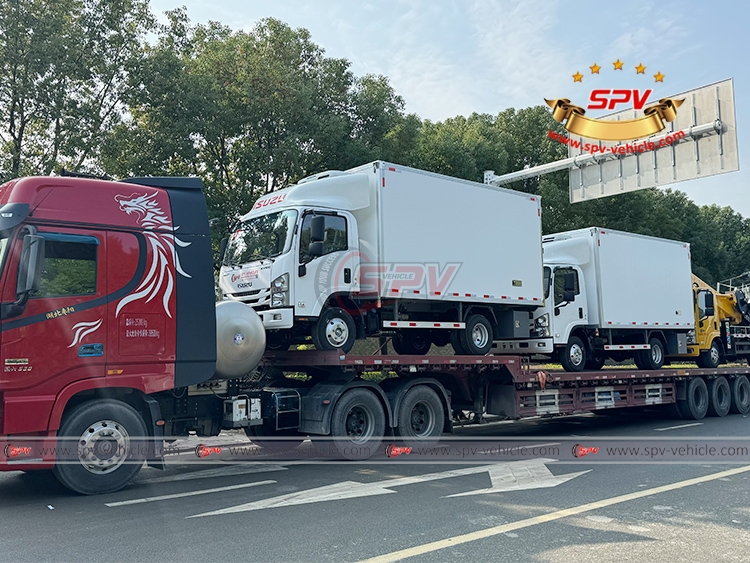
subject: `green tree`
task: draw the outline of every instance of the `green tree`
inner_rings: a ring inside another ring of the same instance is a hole
[[[93,167],[103,136],[118,119],[121,100],[126,92],[128,72],[136,66],[141,53],[141,43],[152,22],[147,0],[4,0],[0,5],[0,179],[32,174],[48,174],[60,165],[75,170]]]

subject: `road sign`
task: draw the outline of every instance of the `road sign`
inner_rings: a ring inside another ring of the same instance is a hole
[[[578,160],[570,169],[569,186],[571,203],[604,197],[738,170],[739,166],[733,84],[732,78],[670,97],[685,100],[676,112],[676,117],[665,130],[656,136],[629,142],[599,142],[571,135],[568,144],[569,157]],[[615,113],[602,119],[621,121],[642,117],[644,112],[630,109]],[[599,147],[594,153],[585,150],[586,142]]]
[[[596,141],[572,134],[568,137],[550,131],[550,135],[567,144],[569,158],[498,176],[491,170],[485,171],[484,183],[499,186],[561,170],[569,170],[569,187],[571,203],[610,196],[738,170],[739,166],[733,84],[732,78],[670,97],[673,100],[684,100],[675,111],[675,118],[668,122],[666,129],[651,137],[625,142]],[[646,106],[642,111],[625,110],[600,119],[620,121],[642,118],[651,108]]]

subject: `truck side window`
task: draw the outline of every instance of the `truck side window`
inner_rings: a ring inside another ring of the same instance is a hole
[[[579,296],[580,292],[578,273],[576,269],[570,268],[556,268],[554,278],[554,302],[556,306],[563,302],[564,278],[566,273],[574,273],[574,280],[575,294]]]
[[[339,216],[325,215],[325,236],[323,244],[324,250],[324,255],[348,249],[348,236],[346,218]],[[299,259],[301,265],[310,261],[309,249],[311,230],[311,222],[314,215],[309,213],[304,216],[300,236],[300,246]]]
[[[41,289],[31,297],[36,298],[49,298],[54,297],[94,295],[96,291],[97,265],[97,250],[98,242],[96,237],[39,233],[45,236],[45,254],[44,265],[41,277]]]

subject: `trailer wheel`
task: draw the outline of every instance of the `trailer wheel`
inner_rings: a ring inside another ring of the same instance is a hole
[[[708,410],[708,416],[722,417],[728,415],[731,405],[731,392],[729,384],[725,377],[718,377],[709,381],[708,388],[709,401]]]
[[[438,442],[443,429],[444,413],[443,405],[437,393],[427,385],[418,385],[408,391],[399,405],[397,435],[403,439],[409,445],[413,444],[427,447],[434,446]]]
[[[111,493],[122,489],[137,475],[144,463],[148,446],[147,429],[142,417],[133,407],[120,401],[109,399],[101,399],[83,403],[66,415],[58,432],[58,453],[54,473],[58,480],[68,489],[84,495]],[[69,454],[65,455],[66,445],[71,449]]]
[[[469,315],[466,321],[464,330],[458,332],[458,337],[461,346],[468,355],[486,355],[491,349],[493,342],[493,332],[492,325],[488,319],[484,316],[479,314]]]
[[[735,378],[731,385],[731,403],[730,412],[744,415],[750,413],[750,381],[744,374]]]
[[[665,353],[664,346],[660,339],[653,337],[649,340],[650,349],[637,351],[634,355],[634,359],[636,364],[639,369],[650,370],[658,370],[664,365],[665,357]]]
[[[709,405],[709,398],[708,389],[704,380],[700,377],[693,377],[687,385],[686,394],[686,399],[677,407],[685,420],[699,420],[705,418]]]
[[[696,360],[696,364],[701,368],[717,368],[721,362],[721,353],[720,346],[716,340],[713,340],[710,349],[702,352]]]
[[[403,331],[396,333],[391,342],[396,353],[400,355],[425,355],[429,350],[432,344],[428,334],[415,329],[414,331]]]
[[[586,348],[582,340],[576,336],[571,336],[566,346],[560,350],[559,358],[563,368],[569,372],[579,372],[583,370],[587,361],[587,353]]]
[[[373,392],[363,388],[356,388],[348,391],[340,398],[333,410],[331,424],[331,434],[337,449],[342,456],[351,460],[367,459],[376,453],[382,441],[385,430],[385,413],[382,405]]]
[[[352,316],[347,312],[340,308],[335,307],[325,309],[312,328],[312,338],[315,348],[319,350],[340,350],[347,354],[350,351],[356,339],[356,327]]]

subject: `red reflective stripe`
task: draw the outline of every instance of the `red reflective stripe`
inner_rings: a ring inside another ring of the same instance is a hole
[[[454,323],[454,325],[452,326],[456,327],[460,327],[460,323]]]
[[[440,327],[441,325],[441,323],[434,323],[435,328],[436,327]]]
[[[471,297],[471,294],[467,293],[465,293],[465,297]]]
[[[418,290],[413,290],[413,293],[418,294],[421,292]]]
[[[524,300],[524,297],[518,297],[519,300]]]
[[[418,325],[414,322],[410,322],[409,325],[410,326],[416,327]]]
[[[484,297],[485,298],[490,298],[490,295],[485,294]]]
[[[391,291],[395,293],[396,293],[400,290],[396,289],[392,289]]]
[[[533,298],[534,301],[538,301],[539,299],[535,297],[536,298]]]
[[[435,295],[441,295],[441,292],[439,291],[434,292]]]
[[[385,187],[385,179],[383,176],[382,181],[382,187]]]
[[[459,296],[459,293],[453,293],[453,296]]]

